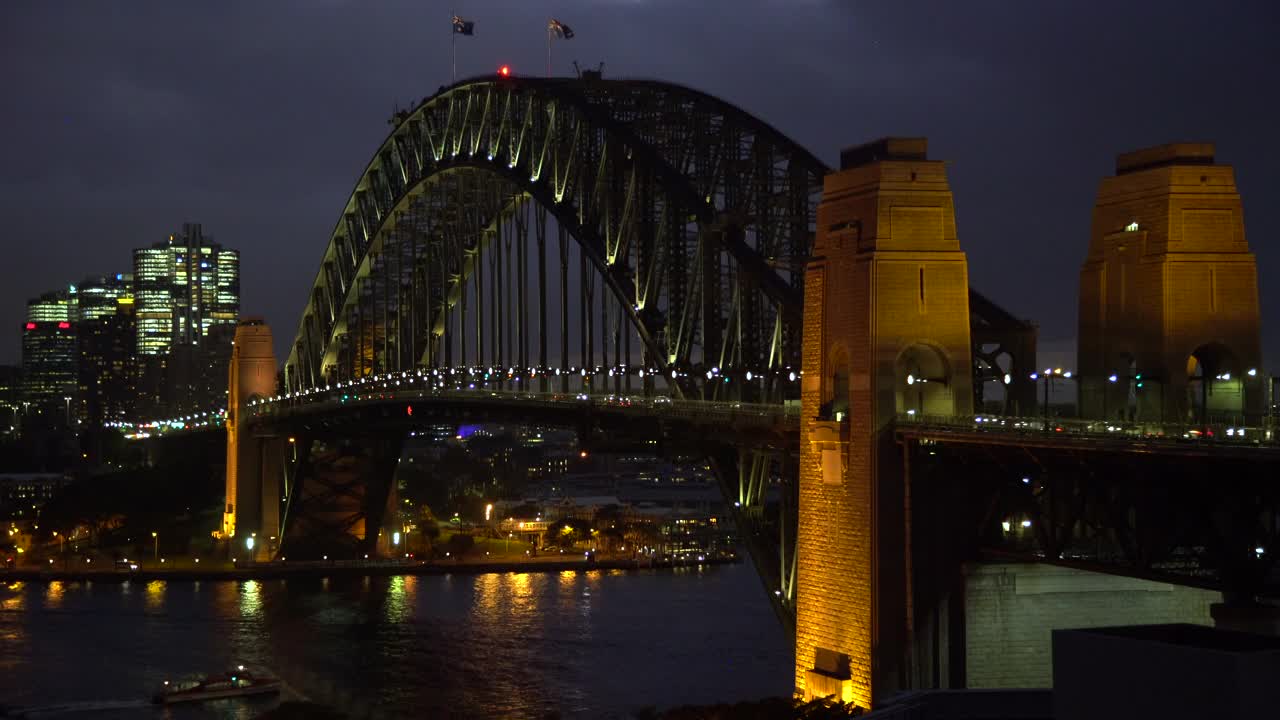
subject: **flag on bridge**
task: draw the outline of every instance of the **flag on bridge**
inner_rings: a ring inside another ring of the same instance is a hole
[[[452,64],[452,77],[454,82],[456,82],[457,72],[456,49],[456,39],[458,35],[470,36],[474,36],[474,22],[466,20],[456,15],[452,15],[452,22],[451,44]]]
[[[475,22],[466,20],[455,14],[452,18],[453,33],[468,36],[473,36]]]
[[[550,19],[548,27],[549,31],[554,33],[564,39],[570,39],[574,37],[574,31],[568,26],[555,19]]]

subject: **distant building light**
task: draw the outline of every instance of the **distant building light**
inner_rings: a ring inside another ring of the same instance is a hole
[[[1139,225],[1137,221],[1133,221],[1125,227],[1125,232],[1135,232],[1139,230]]]

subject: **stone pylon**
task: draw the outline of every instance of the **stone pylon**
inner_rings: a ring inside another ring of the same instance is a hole
[[[1256,261],[1246,242],[1241,201],[1230,166],[1216,164],[1212,143],[1177,143],[1118,155],[1115,175],[1102,180],[1095,203],[1089,252],[1080,274],[1078,366],[1082,417],[1158,423],[1253,423],[1261,418],[1266,397],[1262,372]]]
[[[263,557],[270,554],[273,538],[279,537],[279,514],[282,450],[275,438],[256,437],[243,420],[245,408],[251,400],[276,394],[277,370],[270,327],[260,318],[243,318],[237,326],[230,364],[226,424],[227,436],[226,491],[222,530],[223,537],[233,542],[233,554],[238,557]],[[246,540],[254,537],[253,547],[249,548]]]
[[[797,595],[796,690],[803,698],[831,695],[867,707],[910,684],[911,644],[909,518],[904,508],[904,475],[888,427],[897,415],[971,415],[973,396],[967,262],[956,237],[953,202],[943,163],[927,159],[927,140],[890,138],[843,152],[841,170],[827,176],[818,215],[814,256],[805,273]]]

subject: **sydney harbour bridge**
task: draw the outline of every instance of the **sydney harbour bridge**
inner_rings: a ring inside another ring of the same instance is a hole
[[[664,82],[608,79],[588,72],[574,79],[491,76],[459,82],[399,113],[341,211],[326,245],[278,385],[270,329],[247,319],[237,333],[226,423],[229,441],[225,534],[278,538],[258,549],[265,557],[351,557],[384,551],[396,493],[391,480],[406,434],[422,423],[487,420],[555,424],[577,428],[584,444],[642,442],[711,459],[770,597],[796,638],[798,692],[837,695],[866,706],[901,688],[954,686],[945,627],[967,562],[992,554],[1221,589],[1228,605],[1248,609],[1268,590],[1280,495],[1260,352],[1256,274],[1230,166],[1216,164],[1210,144],[1167,145],[1119,156],[1115,175],[1102,181],[1081,282],[1078,368],[1037,367],[1035,327],[970,288],[945,170],[922,139],[886,139],[844,151],[836,170],[748,112],[710,95]],[[1045,403],[1052,383],[1074,387],[1078,418],[1051,418]],[[217,424],[187,417],[187,431]]]

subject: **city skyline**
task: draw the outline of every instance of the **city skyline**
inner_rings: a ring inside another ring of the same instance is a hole
[[[824,3],[735,5],[735,17],[663,3],[582,2],[540,6],[462,7],[457,11],[475,24],[476,36],[457,41],[459,78],[489,73],[506,63],[518,74],[543,75],[546,14],[573,25],[576,38],[556,45],[556,73],[569,75],[573,59],[590,68],[603,61],[607,77],[658,77],[722,96],[791,136],[833,166],[841,148],[887,134],[929,135],[934,154],[952,163],[960,242],[972,261],[972,284],[1013,312],[1039,323],[1045,351],[1074,339],[1079,268],[1087,248],[1094,193],[1119,152],[1184,138],[1215,142],[1220,162],[1234,166],[1245,205],[1247,238],[1258,256],[1263,316],[1280,294],[1270,279],[1280,266],[1267,241],[1280,230],[1280,212],[1271,207],[1280,182],[1268,172],[1280,150],[1266,135],[1271,99],[1258,91],[1273,50],[1265,46],[1259,7],[1201,9],[1200,15],[1105,6],[1008,8],[993,2],[947,7],[921,3],[880,7]],[[243,308],[276,326],[276,352],[283,359],[327,238],[356,177],[384,135],[392,109],[408,107],[450,81],[447,15],[403,3],[365,7],[335,2],[320,8],[289,6],[221,10],[135,6],[125,13],[78,5],[68,21],[48,8],[5,9],[9,25],[29,30],[9,48],[7,68],[42,66],[14,78],[20,110],[11,117],[7,142],[33,135],[46,141],[8,149],[6,209],[24,243],[0,301],[0,323],[17,329],[24,299],[88,274],[120,267],[123,252],[167,238],[175,218],[199,217],[223,241],[243,251]],[[59,184],[73,183],[85,203],[51,217],[44,198]],[[197,42],[198,53],[179,54],[196,26],[240,43]],[[80,72],[105,37],[116,44],[95,73]],[[1276,369],[1280,337],[1264,330],[1264,366]],[[706,41],[698,27],[726,23],[733,42]],[[16,330],[0,347],[0,362],[16,363],[20,344]],[[356,48],[374,73],[361,73],[336,47]],[[75,247],[87,226],[98,241],[90,248]],[[654,56],[649,38],[661,35],[668,52]],[[347,30],[378,41],[337,42]],[[1144,53],[1122,52],[1140,34]],[[26,148],[61,147],[51,159]],[[42,264],[45,250],[63,259]]]

